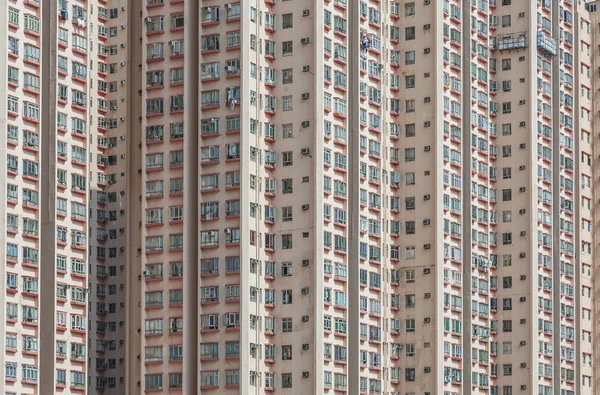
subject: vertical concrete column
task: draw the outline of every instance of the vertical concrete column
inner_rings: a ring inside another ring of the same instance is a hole
[[[39,383],[45,387],[40,388],[40,392],[53,393],[55,380],[56,288],[56,196],[57,172],[56,122],[57,112],[56,106],[57,90],[57,0],[42,0],[41,37],[41,86],[40,107],[41,111],[40,134],[40,173],[39,177],[40,209],[39,276],[40,291],[39,304]]]
[[[185,350],[186,360],[183,366],[183,395],[191,395],[199,393],[198,378],[198,349],[199,345],[198,332],[199,306],[198,293],[198,250],[198,148],[199,140],[198,136],[199,108],[198,104],[199,58],[199,36],[200,32],[197,23],[186,23],[184,33],[184,51],[185,55],[184,70],[185,81],[184,88],[184,142],[184,233],[183,240],[184,244],[183,261],[184,279],[183,294],[184,312],[183,323],[184,327],[183,336],[183,346]],[[184,13],[191,21],[199,17],[199,1],[185,1]]]

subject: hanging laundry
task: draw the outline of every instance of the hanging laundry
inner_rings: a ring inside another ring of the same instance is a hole
[[[370,41],[366,33],[364,32],[362,33],[361,42],[362,51],[367,52],[370,46]]]

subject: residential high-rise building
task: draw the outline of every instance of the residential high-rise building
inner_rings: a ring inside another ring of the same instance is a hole
[[[6,292],[1,295],[5,375],[0,385],[5,394],[77,393],[112,394],[162,393],[435,395],[480,394],[584,395],[598,393],[596,301],[598,167],[600,38],[598,2],[578,0],[383,0],[252,0],[242,1],[8,0],[3,33],[6,108],[0,108],[1,146],[7,155],[3,210]]]
[[[0,217],[6,228],[1,237],[7,253],[2,257],[2,275],[6,282],[6,291],[2,293],[3,354],[4,376],[0,383],[2,394],[95,393],[125,394],[126,308],[127,263],[129,222],[136,215],[128,216],[129,192],[133,191],[138,169],[128,172],[128,140],[137,137],[139,109],[139,46],[128,45],[141,34],[141,29],[128,29],[128,23],[141,27],[142,5],[123,1],[8,0],[1,13],[3,59],[0,73],[4,76],[1,91],[4,97],[0,118],[3,130],[0,139],[3,155],[1,192],[5,198]],[[129,5],[136,10],[137,16],[127,12]]]

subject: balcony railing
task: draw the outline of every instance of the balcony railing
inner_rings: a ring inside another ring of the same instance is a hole
[[[543,32],[538,30],[537,35],[537,47],[540,51],[552,56],[557,56],[557,45],[555,40]]]
[[[502,51],[509,50],[527,48],[526,32],[521,32],[519,33],[510,34],[501,36],[497,38],[497,46],[498,50]]]

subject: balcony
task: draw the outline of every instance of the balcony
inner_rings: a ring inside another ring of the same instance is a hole
[[[527,48],[526,32],[519,32],[521,33],[508,34],[503,36],[499,36],[496,41],[498,50],[502,51]]]
[[[541,31],[537,31],[537,46],[538,50],[546,54],[546,55],[555,56],[557,55],[557,47],[556,40]]]

